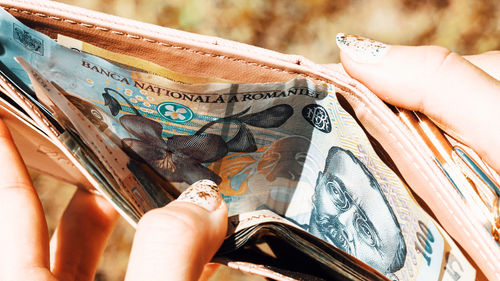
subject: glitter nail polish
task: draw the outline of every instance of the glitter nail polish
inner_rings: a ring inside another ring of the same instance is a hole
[[[342,33],[338,33],[336,37],[336,42],[339,48],[345,53],[353,60],[360,63],[376,63],[380,61],[385,55],[388,52],[390,45],[385,44],[374,40],[354,35],[349,35]]]
[[[222,199],[220,195],[218,186],[212,181],[208,180],[201,180],[194,183],[188,188],[178,197],[176,201],[185,202],[189,202],[197,205],[209,211],[214,211],[220,206]]]

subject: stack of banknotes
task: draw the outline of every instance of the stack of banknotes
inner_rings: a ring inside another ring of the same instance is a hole
[[[217,183],[229,209],[230,225],[228,237],[218,254],[223,255],[241,248],[260,233],[270,233],[347,279],[432,280],[474,280],[476,272],[457,245],[446,233],[418,204],[405,184],[376,154],[363,130],[352,116],[343,109],[332,85],[315,83],[306,79],[296,79],[281,83],[245,84],[213,78],[186,76],[134,57],[113,53],[72,38],[60,36],[57,41],[27,27],[2,10],[0,14],[1,72],[61,130],[60,139],[99,184],[96,188],[134,225],[147,210],[165,205],[197,180],[208,179]],[[359,259],[377,272],[370,275],[352,266]]]

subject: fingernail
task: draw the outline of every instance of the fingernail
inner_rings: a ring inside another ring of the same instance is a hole
[[[176,200],[176,201],[193,203],[209,211],[213,211],[217,209],[220,205],[222,200],[217,184],[210,180],[201,180],[194,183],[181,194]]]
[[[360,63],[376,63],[380,61],[385,55],[389,49],[390,45],[389,45],[370,39],[354,35],[347,35],[343,33],[338,33],[336,37],[336,42],[339,48],[349,56],[353,60]]]

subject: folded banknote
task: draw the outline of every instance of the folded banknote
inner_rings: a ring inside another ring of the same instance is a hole
[[[392,280],[473,280],[476,272],[452,239],[418,204],[405,184],[378,156],[364,132],[353,117],[344,109],[333,85],[316,83],[306,79],[296,79],[280,83],[245,84],[239,83],[187,83],[121,65],[85,52],[64,47],[42,34],[28,28],[1,10],[0,39],[4,51],[0,56],[0,62],[30,89],[34,91],[38,101],[87,153],[86,165],[101,173],[102,189],[121,212],[135,222],[149,209],[163,205],[194,182],[203,179],[210,179],[218,184],[233,220],[232,237],[240,242],[248,240],[256,226],[267,222],[311,234],[339,250],[364,262]],[[166,188],[153,178],[152,170],[173,188]],[[297,232],[277,230],[284,237],[299,237]],[[303,244],[304,252],[313,248]]]

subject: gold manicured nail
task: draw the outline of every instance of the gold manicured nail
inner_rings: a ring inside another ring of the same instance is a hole
[[[342,33],[338,33],[336,37],[336,42],[339,48],[349,56],[353,60],[360,63],[376,63],[380,61],[385,55],[389,49],[390,45],[389,45],[370,39],[354,35],[349,35]]]
[[[217,184],[210,180],[201,180],[194,183],[188,188],[178,197],[176,201],[185,202],[189,202],[197,205],[209,211],[213,211],[217,209],[220,205],[222,200]]]

